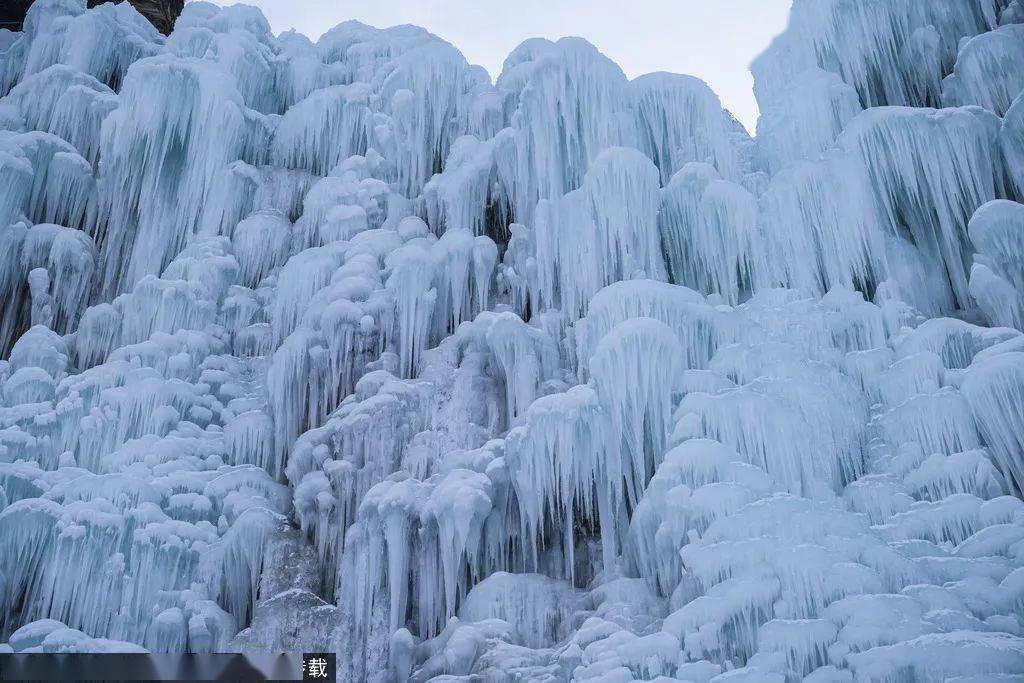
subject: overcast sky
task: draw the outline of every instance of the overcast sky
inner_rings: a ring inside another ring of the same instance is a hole
[[[293,28],[315,39],[331,27],[349,18],[380,27],[406,23],[420,25],[458,47],[469,61],[484,66],[495,79],[507,54],[524,39],[539,36],[554,39],[569,35],[583,36],[616,62],[630,78],[654,71],[669,71],[697,76],[708,82],[731,111],[753,132],[757,114],[748,65],[785,26],[790,0],[565,0],[245,0],[261,8],[276,33]],[[218,4],[232,4],[226,0],[217,0]]]

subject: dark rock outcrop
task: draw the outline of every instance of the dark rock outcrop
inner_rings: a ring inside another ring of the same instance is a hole
[[[160,31],[166,35],[170,33],[176,20],[183,8],[184,0],[127,0]],[[3,0],[0,4],[0,28],[16,31],[20,31],[26,14],[33,0]],[[93,7],[108,1],[118,2],[123,0],[88,0],[88,6]]]

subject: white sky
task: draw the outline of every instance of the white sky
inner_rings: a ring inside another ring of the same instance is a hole
[[[724,103],[752,132],[756,122],[757,112],[748,65],[784,28],[791,0],[561,0],[243,0],[261,8],[276,33],[293,28],[315,40],[324,32],[342,21],[352,18],[380,28],[403,23],[422,26],[459,48],[469,62],[483,65],[495,79],[507,54],[526,38],[539,36],[555,39],[568,35],[582,36],[616,62],[630,79],[655,70],[691,74],[707,81]],[[220,4],[231,4],[231,0],[215,0]]]

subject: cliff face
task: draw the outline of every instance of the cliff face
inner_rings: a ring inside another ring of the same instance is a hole
[[[161,32],[167,36],[173,29],[174,23],[184,7],[184,0],[129,0],[134,7]],[[7,0],[0,8],[0,28],[19,32],[32,0]],[[89,0],[88,4],[90,8],[109,1],[118,2],[122,0]]]
[[[22,23],[27,12],[31,4],[31,0],[8,0],[7,2],[0,4],[0,29],[6,29],[14,31],[20,31]]]

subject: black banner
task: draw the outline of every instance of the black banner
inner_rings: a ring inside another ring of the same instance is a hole
[[[314,654],[292,653],[208,654],[119,653],[85,654],[43,653],[0,653],[0,681],[181,681],[234,681],[240,683],[271,681],[335,681],[335,657],[333,653]]]

